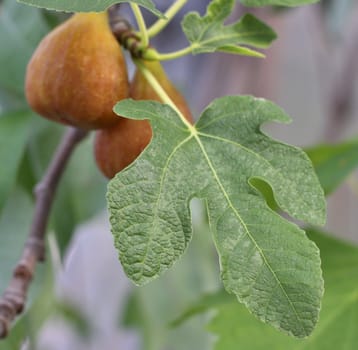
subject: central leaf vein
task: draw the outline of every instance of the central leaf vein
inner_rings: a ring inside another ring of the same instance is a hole
[[[207,46],[205,45],[210,45],[213,43],[236,38],[237,42],[241,38],[249,37],[253,35],[257,35],[259,33],[256,31],[254,32],[247,32],[242,34],[234,33],[229,33],[225,35],[218,36],[204,40],[200,41],[201,40],[197,40],[195,43],[198,47]]]
[[[261,161],[265,163],[271,168],[272,168],[272,166],[270,162],[265,158],[258,153],[253,151],[250,149],[241,144],[228,139],[226,139],[216,136],[203,133],[200,132],[199,135],[205,137],[217,140],[222,142],[231,144],[237,147],[242,149],[247,152],[253,155]],[[277,171],[276,169],[273,170]]]
[[[256,248],[263,259],[264,263],[270,271],[279,286],[286,298],[288,302],[294,313],[297,320],[300,325],[301,329],[305,332],[304,327],[303,329],[302,321],[294,305],[288,295],[286,291],[274,270],[271,266],[264,253],[254,238],[251,234],[247,226],[243,220],[240,214],[233,204],[228,193],[227,192],[218,175],[207,153],[205,148],[200,139],[199,134],[194,135],[197,142],[200,148],[201,149],[209,167],[213,174],[214,178],[223,194],[229,206],[232,210],[240,222],[244,229],[246,234],[252,242]]]

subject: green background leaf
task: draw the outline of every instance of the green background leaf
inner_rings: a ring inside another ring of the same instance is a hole
[[[13,112],[4,114],[0,114],[0,163],[2,167],[0,174],[0,212],[16,181],[16,174],[27,142],[31,133],[32,119],[33,114],[29,111],[21,112]]]
[[[306,149],[306,152],[312,161],[322,186],[326,194],[327,195],[333,192],[347,177],[354,169],[358,167],[358,140],[356,139],[337,144],[325,144]]]
[[[105,197],[107,181],[99,171],[96,166],[93,155],[93,148],[92,139],[89,137],[79,145],[71,158],[61,183],[58,190],[58,194],[54,206],[52,216],[52,224],[56,233],[57,240],[61,252],[64,253],[69,244],[75,229],[77,225],[89,219],[105,208],[106,204]]]
[[[285,6],[289,7],[298,6],[315,3],[321,0],[240,0],[240,2],[247,6],[257,7],[264,6]]]
[[[264,350],[268,349],[283,350],[325,350],[342,349],[351,350],[355,349],[358,341],[358,334],[355,329],[358,322],[358,248],[315,231],[310,230],[309,235],[317,244],[321,250],[322,264],[325,282],[325,290],[319,322],[316,329],[307,340],[296,340],[282,334],[259,322],[240,305],[235,302],[230,296],[226,296],[221,292],[215,295],[207,296],[198,304],[187,311],[183,318],[199,311],[205,311],[213,308],[217,310],[215,317],[209,322],[209,329],[219,337],[214,350],[235,350],[239,348],[254,350]]]
[[[234,24],[224,26],[224,21],[231,14],[235,1],[233,0],[214,0],[208,6],[206,15],[202,17],[196,12],[192,12],[186,15],[182,23],[183,30],[193,49],[193,54],[220,51],[245,55],[258,56],[262,56],[262,54],[252,50],[237,45],[248,45],[257,48],[267,48],[276,37],[276,35],[271,28],[250,14],[246,14],[242,19]]]
[[[111,218],[112,229],[122,265],[130,278],[136,283],[142,285],[155,278],[171,266],[184,252],[192,234],[189,202],[194,197],[205,199],[208,207],[209,221],[221,262],[222,278],[226,289],[235,295],[260,319],[299,337],[307,336],[312,330],[317,320],[323,288],[318,249],[297,226],[287,221],[268,208],[262,195],[249,184],[250,179],[256,177],[262,179],[272,187],[277,202],[282,209],[294,217],[319,224],[324,223],[325,211],[324,196],[309,160],[303,151],[270,139],[260,131],[261,124],[270,120],[288,122],[289,118],[280,108],[267,101],[250,97],[226,97],[214,101],[204,112],[196,126],[195,132],[188,129],[170,107],[152,102],[121,101],[114,110],[122,116],[140,119],[150,119],[155,137],[150,145],[134,163],[116,176],[110,183],[107,196]]]
[[[160,11],[157,10],[152,0],[130,0],[132,1],[124,0],[63,0],[17,0],[20,2],[26,4],[58,11],[77,12],[98,12],[106,10],[109,7],[115,4],[120,3],[126,3],[130,2],[135,3],[147,9],[159,17],[163,17]]]
[[[17,190],[11,192],[12,196],[8,201],[0,214],[0,238],[1,242],[0,247],[1,262],[0,267],[0,294],[2,294],[10,279],[14,267],[23,249],[23,243],[24,243],[28,232],[28,228],[31,222],[32,212],[32,204],[27,195],[22,190]],[[16,218],[14,217],[14,213],[17,213]]]
[[[21,5],[11,0],[5,0],[1,8],[0,23],[0,43],[6,43],[6,48],[0,49],[0,77],[0,89],[7,91],[7,95],[11,93],[18,97],[23,98],[24,94],[24,81],[26,66],[37,44],[40,40],[47,32],[49,28],[38,9],[30,8],[27,6]],[[24,107],[24,100],[22,104]]]

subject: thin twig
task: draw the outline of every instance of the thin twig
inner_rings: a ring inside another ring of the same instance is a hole
[[[22,313],[24,308],[27,296],[27,292],[34,274],[35,269],[37,262],[44,260],[46,229],[52,204],[57,187],[66,167],[68,161],[76,146],[87,134],[87,132],[76,128],[69,128],[63,137],[46,172],[34,191],[36,200],[33,221],[29,233],[21,258],[16,266],[11,280],[0,301],[0,338],[5,338],[9,331],[11,323],[18,314]]]

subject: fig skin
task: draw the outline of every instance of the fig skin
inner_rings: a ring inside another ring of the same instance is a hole
[[[136,120],[121,118],[114,127],[102,130],[98,130],[95,135],[94,148],[95,159],[98,167],[105,176],[111,180],[115,175],[134,161],[149,143],[152,137],[152,131],[149,121],[145,120]],[[193,123],[192,115],[188,106],[184,98],[167,77],[164,70],[159,62],[143,62],[146,66],[158,80],[161,85],[168,95],[190,123]],[[136,100],[153,100],[162,102],[160,98],[153,89],[139,70],[137,70],[130,87],[130,97]]]
[[[53,121],[86,129],[93,129],[109,127],[117,122],[119,117],[112,111],[113,106],[120,100],[129,97],[129,87],[126,63],[120,46],[111,31],[108,21],[108,16],[106,12],[100,13],[77,13],[52,31],[42,40],[33,55],[27,67],[25,86],[25,92],[27,100],[32,109],[42,116]]]

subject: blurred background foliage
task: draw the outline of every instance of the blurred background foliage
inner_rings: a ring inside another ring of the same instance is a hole
[[[218,260],[210,239],[205,213],[200,202],[192,202],[195,233],[192,243],[183,259],[162,278],[141,289],[132,286],[124,276],[114,251],[105,208],[106,182],[94,165],[91,136],[81,144],[74,154],[59,188],[51,218],[47,263],[38,268],[31,292],[28,310],[17,322],[9,339],[0,342],[0,349],[73,350],[90,349],[163,350],[214,349],[218,350],[245,349],[355,349],[358,342],[355,328],[358,323],[358,254],[357,250],[358,202],[358,102],[357,76],[358,72],[358,3],[354,0],[323,0],[318,4],[295,9],[262,8],[251,10],[238,3],[233,18],[249,10],[272,26],[280,36],[263,60],[219,54],[195,56],[164,63],[169,75],[184,92],[196,116],[215,97],[237,94],[252,94],[274,100],[294,118],[290,126],[268,125],[266,131],[278,138],[307,148],[328,198],[328,222],[324,233],[309,227],[310,236],[321,248],[326,289],[319,326],[310,339],[298,342],[256,321],[242,306],[221,290]],[[64,130],[59,126],[40,118],[29,110],[25,100],[23,87],[26,65],[37,44],[46,33],[69,15],[23,6],[12,0],[2,0],[0,6],[0,293],[4,290],[22,248],[33,213],[33,188],[42,176]],[[189,1],[180,14],[153,43],[164,52],[185,46],[185,41],[179,26],[183,12],[192,9],[204,13],[208,1]],[[275,205],[269,188],[263,184],[257,184],[274,209]],[[163,10],[167,7],[167,1],[156,1],[156,5]],[[130,18],[128,7],[123,5],[121,11]],[[148,24],[155,19],[146,13]]]

